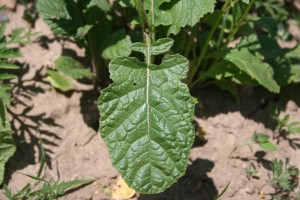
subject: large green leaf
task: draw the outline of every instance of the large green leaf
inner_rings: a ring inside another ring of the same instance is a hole
[[[92,78],[92,73],[90,70],[83,67],[82,64],[70,57],[66,56],[60,56],[55,62],[55,66],[58,70],[71,77],[77,79],[88,78]]]
[[[233,49],[228,52],[225,56],[225,59],[229,61],[235,65],[238,69],[244,72],[259,83],[260,84],[272,92],[278,93],[280,89],[279,85],[275,82],[273,77],[274,73],[272,67],[268,64],[264,62],[263,63],[262,56],[261,56],[257,54],[255,55],[251,54],[248,49],[244,48],[240,48],[242,49]]]
[[[3,181],[4,174],[5,168],[5,164],[14,153],[16,149],[12,136],[12,132],[10,126],[6,113],[5,108],[0,99],[0,111],[1,116],[0,119],[0,185]]]
[[[108,147],[113,165],[117,168],[129,186],[137,191],[141,193],[158,193],[164,191],[180,178],[185,172],[187,165],[188,156],[194,139],[194,128],[192,124],[194,113],[194,101],[189,93],[188,87],[179,80],[185,79],[188,68],[188,60],[182,56],[178,55],[166,55],[159,66],[152,64],[148,65],[135,58],[120,57],[113,60],[109,65],[110,77],[114,82],[106,89],[102,93],[98,102],[98,107],[100,111],[100,132]]]

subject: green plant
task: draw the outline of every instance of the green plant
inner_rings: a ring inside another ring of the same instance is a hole
[[[269,179],[266,184],[266,185],[263,186],[261,190],[262,190],[264,186],[268,185],[272,186],[275,190],[274,194],[272,195],[274,199],[282,200],[286,200],[296,198],[297,192],[293,193],[294,190],[298,187],[299,183],[299,169],[295,166],[291,166],[289,163],[288,158],[285,163],[285,165],[282,160],[278,160],[276,159],[272,161],[271,165],[272,173],[269,177]]]
[[[27,184],[15,194],[12,194],[11,190],[5,183],[3,187],[4,195],[10,200],[19,200],[30,199],[49,200],[53,200],[75,191],[90,184],[94,182],[94,180],[80,180],[78,179],[70,181],[55,181],[51,178],[49,181],[44,179],[41,175],[43,171],[45,163],[45,150],[42,142],[40,139],[39,146],[41,154],[40,159],[40,166],[36,176],[20,173],[36,181],[32,184]]]
[[[22,56],[21,52],[17,49],[10,46],[12,45],[29,44],[29,38],[36,33],[27,32],[27,34],[23,28],[19,28],[12,31],[10,37],[5,36],[6,24],[0,24],[0,86],[0,185],[2,184],[3,180],[5,165],[8,160],[14,153],[16,149],[12,136],[12,132],[7,114],[7,109],[10,105],[10,101],[11,97],[10,90],[12,89],[12,85],[7,82],[17,76],[10,71],[19,69],[19,67],[8,60],[8,59],[17,58]],[[1,11],[4,7],[1,7],[0,10]]]
[[[129,186],[142,193],[158,193],[168,188],[184,174],[187,164],[187,160],[194,138],[194,130],[192,123],[195,100],[190,96],[188,87],[193,91],[210,84],[215,84],[237,96],[236,84],[260,85],[272,92],[279,93],[281,86],[300,81],[299,60],[299,47],[292,49],[282,49],[274,38],[279,33],[276,20],[263,16],[250,16],[255,0],[227,0],[220,2],[213,0],[205,1],[193,0],[189,1],[181,0],[176,1],[160,0],[117,0],[122,8],[104,1],[58,0],[38,0],[37,8],[55,34],[72,37],[78,45],[85,48],[88,56],[90,56],[95,89],[99,87],[99,80],[108,83],[107,68],[113,82],[109,87],[103,90],[98,102],[100,113],[100,132],[107,144],[113,163]],[[70,75],[74,65],[67,62],[63,64],[69,67],[64,71],[48,71],[52,85],[65,91],[72,89],[71,83],[64,75]],[[268,141],[268,135],[254,133],[251,142],[255,143],[267,150],[273,151],[277,148]],[[241,40],[236,46],[228,48],[237,39]],[[140,61],[145,58],[145,62]]]
[[[277,124],[275,130],[275,134],[278,134],[277,137],[280,137],[280,135],[299,134],[300,134],[300,122],[297,121],[289,122],[290,116],[291,115],[287,114],[282,118],[280,118],[280,113],[278,109],[276,109],[275,113],[274,113],[270,116],[275,120]]]
[[[277,151],[277,147],[269,141],[270,137],[269,135],[262,133],[258,133],[254,132],[253,135],[242,144],[238,145],[236,145],[230,154],[229,157],[231,157],[234,152],[239,148],[241,148],[247,146],[251,149],[251,144],[256,144],[262,148],[264,150],[272,152]]]
[[[53,181],[55,180],[51,179],[48,181],[44,179],[28,175],[25,176],[27,176],[38,181],[34,186],[41,182],[43,183],[41,187],[36,189],[35,189],[30,185],[29,184],[15,194],[12,194],[11,190],[9,189],[7,185],[4,185],[4,193],[8,200],[16,200],[29,199],[50,200],[57,199],[69,193],[75,191],[73,190],[78,189],[90,184],[94,181],[92,180],[84,180],[62,181]]]
[[[257,133],[255,131],[251,138],[251,141],[256,144],[260,146],[263,149],[269,151],[276,151],[277,149],[277,147],[269,141],[270,137],[269,135],[262,133]]]

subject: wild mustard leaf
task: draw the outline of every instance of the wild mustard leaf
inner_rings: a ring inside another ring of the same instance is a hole
[[[159,39],[151,44],[150,51],[151,55],[158,55],[166,52],[170,50],[174,43],[174,40],[170,38],[161,38],[163,39]],[[146,57],[148,49],[148,48],[146,44],[141,42],[136,42],[138,43],[135,43],[131,46],[132,50],[143,53]]]
[[[60,56],[55,62],[55,66],[58,70],[67,75],[73,78],[77,79],[88,78],[92,78],[92,72],[88,69],[87,69],[79,62],[70,57],[66,56]]]
[[[190,1],[184,0],[180,0],[176,1],[172,1],[168,4],[172,7],[169,8],[171,9],[165,10],[171,13],[172,18],[172,22],[170,27],[168,31],[169,34],[177,34],[180,30],[181,27],[184,27],[188,25],[190,26],[194,26],[204,15],[208,13],[213,13],[216,1],[217,0],[188,0]]]
[[[158,193],[164,191],[180,178],[185,172],[187,165],[187,160],[194,138],[194,128],[192,124],[194,105],[194,101],[189,93],[188,87],[180,81],[186,77],[188,69],[188,60],[182,56],[178,55],[166,55],[160,65],[148,64],[144,63],[135,58],[121,57],[112,60],[109,65],[110,77],[114,82],[102,92],[98,102],[98,107],[100,111],[100,132],[108,147],[113,165],[117,168],[123,178],[130,187],[141,193]]]
[[[128,56],[131,54],[131,50],[130,47],[132,44],[130,37],[127,35],[124,29],[121,29],[110,35],[109,35],[104,44],[104,49],[102,55],[103,58],[109,60],[122,56]]]
[[[5,108],[0,99],[0,115],[1,113],[0,122],[0,185],[3,181],[4,174],[5,168],[5,164],[14,153],[16,149],[12,136],[12,130],[11,130],[9,121],[6,114]]]
[[[244,48],[240,48],[242,49],[233,49],[228,52],[225,56],[225,60],[227,60],[234,64],[238,69],[244,72],[259,83],[261,85],[268,89],[269,91],[273,92],[278,93],[280,89],[279,85],[274,81],[273,77],[274,73],[272,67],[268,64],[264,62],[263,61],[261,56],[257,54],[255,55],[251,54],[248,49]]]

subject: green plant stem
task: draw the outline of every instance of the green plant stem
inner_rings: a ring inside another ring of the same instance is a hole
[[[231,42],[238,31],[243,24],[245,17],[247,16],[254,4],[255,0],[251,0],[242,16],[241,17],[238,22],[235,26],[233,30],[231,31],[230,32],[227,38],[226,43],[222,46],[222,50],[226,48],[230,42]]]
[[[203,60],[206,53],[207,49],[209,45],[209,43],[215,32],[220,23],[221,20],[224,12],[227,10],[228,6],[230,6],[230,0],[226,0],[226,1],[223,6],[221,10],[221,13],[223,13],[219,15],[215,21],[215,22],[209,34],[209,35],[204,44],[200,55],[198,59],[197,60],[196,65],[193,66],[190,71],[187,78],[187,83],[189,86],[198,69],[200,65]]]
[[[188,37],[187,46],[185,48],[184,57],[188,57],[190,53],[192,45],[193,45],[194,41],[195,30],[193,27],[190,32],[190,36],[189,34]]]
[[[99,81],[100,83],[99,77],[99,73],[98,66],[99,66],[97,53],[97,49],[94,42],[93,37],[91,33],[87,33],[87,35],[86,37],[88,45],[90,49],[91,55],[92,68],[93,76],[93,81],[94,89],[97,89],[98,87]]]
[[[217,47],[218,49],[221,45],[222,40],[224,35],[224,31],[227,17],[228,15],[228,11],[225,12],[225,17],[223,17],[222,24],[222,28],[221,28],[217,42]]]
[[[91,55],[92,69],[93,77],[93,81],[94,89],[98,90],[98,85],[100,81],[99,78],[99,71],[98,66],[99,68],[99,63],[97,51],[97,48],[96,48],[93,36],[89,31],[84,38],[87,40],[87,45],[89,48]],[[86,24],[85,21],[82,11],[77,6],[75,2],[71,1],[70,1],[78,13],[80,17],[80,22],[83,27]]]
[[[146,14],[144,8],[143,4],[141,0],[134,0],[135,2],[136,7],[139,17],[143,31],[144,32],[146,32],[146,28],[150,28],[148,22]]]

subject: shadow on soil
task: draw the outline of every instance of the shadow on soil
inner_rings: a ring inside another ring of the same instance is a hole
[[[198,92],[197,96],[201,104],[202,109],[198,109],[196,115],[202,118],[207,118],[212,117],[221,113],[226,113],[239,111],[244,117],[264,124],[266,128],[273,130],[275,129],[276,123],[270,116],[272,111],[276,106],[281,111],[286,110],[287,102],[291,100],[299,107],[300,105],[300,93],[295,91],[300,91],[300,84],[294,84],[288,86],[281,89],[280,95],[268,92],[262,88],[256,87],[252,88],[248,87],[243,87],[239,88],[239,99],[232,95],[213,86],[205,88]]]
[[[191,164],[188,167],[185,175],[179,179],[180,180],[170,188],[164,192],[159,194],[153,195],[141,195],[137,200],[213,200],[218,194],[217,189],[213,181],[207,174],[209,172],[214,168],[214,163],[209,160],[198,158]]]
[[[8,111],[11,116],[11,127],[13,131],[13,135],[17,148],[16,152],[12,158],[9,161],[7,165],[7,170],[5,174],[4,183],[7,184],[14,172],[24,168],[27,166],[35,163],[36,154],[38,153],[39,157],[41,156],[41,149],[38,147],[41,140],[45,150],[45,161],[48,167],[51,168],[50,156],[52,152],[51,148],[58,145],[52,139],[61,140],[61,138],[55,133],[45,129],[45,126],[52,127],[62,127],[54,121],[51,117],[47,117],[45,113],[32,113],[34,106],[27,103],[32,101],[31,97],[45,92],[42,88],[35,84],[38,83],[49,84],[44,79],[44,75],[41,75],[41,70],[36,71],[33,77],[29,79],[24,79],[24,75],[28,73],[30,66],[21,63],[17,65],[24,66],[15,72],[18,77],[13,89],[12,107]],[[21,112],[13,110],[15,106],[20,106],[24,108]]]

